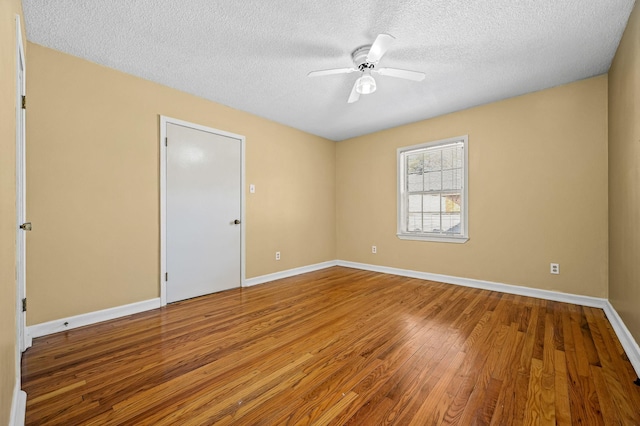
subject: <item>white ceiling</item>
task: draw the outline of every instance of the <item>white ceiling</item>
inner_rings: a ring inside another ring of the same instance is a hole
[[[320,1],[286,0],[23,0],[27,36],[30,41],[159,83],[332,140],[340,140],[601,74],[608,71],[635,0],[326,0]],[[379,66],[422,71],[428,76],[420,83],[378,75],[378,91],[351,105],[346,102],[358,73],[308,78],[307,73],[314,70],[352,66],[351,52],[359,46],[372,43],[378,33],[388,33],[397,38]]]

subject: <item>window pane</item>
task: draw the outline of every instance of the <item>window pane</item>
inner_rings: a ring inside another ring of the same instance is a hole
[[[442,214],[442,232],[454,234],[461,234],[461,215],[458,213],[454,213],[452,214]]]
[[[409,174],[408,179],[408,191],[412,192],[417,191],[422,191],[423,189],[423,175],[421,174],[416,173],[412,174]]]
[[[408,173],[422,173],[423,169],[423,159],[424,157],[422,153],[417,154],[411,154],[407,156],[407,169]]]
[[[442,169],[461,168],[463,167],[463,149],[462,145],[457,145],[455,146],[451,146],[447,148],[442,149]]]
[[[407,156],[408,190],[410,191],[423,191],[423,178],[422,176],[424,164],[423,162],[424,156],[421,152],[420,154],[410,155]]]
[[[440,232],[440,213],[425,213],[423,217],[423,228],[424,232]]]
[[[410,213],[409,212],[407,228],[408,227],[407,231],[410,232],[422,231],[422,213]]]
[[[409,202],[408,204],[409,212],[420,212],[420,214],[423,210],[422,203],[422,196],[418,194],[419,195],[409,195]]]
[[[440,151],[427,151],[424,155],[424,172],[433,171],[439,171],[442,169],[441,164],[441,155]]]
[[[443,212],[451,213],[456,212],[461,212],[461,193],[449,193],[447,194],[442,194],[442,202],[441,207]]]
[[[425,190],[429,191],[432,190],[438,190],[442,189],[441,184],[442,172],[429,172],[424,175],[425,186]]]
[[[462,189],[462,170],[458,169],[450,169],[442,172],[442,190],[455,189]]]
[[[454,152],[453,158],[453,162],[452,167],[462,169],[464,165],[463,160],[463,153],[464,151],[462,146],[459,146]]]
[[[442,149],[442,168],[445,169],[449,169],[454,167],[454,159],[455,151],[458,149],[455,147],[449,147],[451,148]]]
[[[426,212],[432,212],[430,213],[440,212],[441,199],[440,194],[430,194],[428,195],[423,195],[423,210]]]

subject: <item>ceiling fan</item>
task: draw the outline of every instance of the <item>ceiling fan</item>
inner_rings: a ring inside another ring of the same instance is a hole
[[[425,74],[421,72],[405,70],[393,68],[376,68],[379,61],[391,45],[395,39],[392,35],[382,33],[378,35],[376,39],[372,45],[361,46],[352,52],[352,57],[355,67],[330,69],[326,70],[313,71],[308,74],[309,77],[314,77],[338,74],[347,74],[359,71],[362,75],[355,82],[348,99],[348,103],[357,102],[361,94],[370,94],[376,91],[377,86],[372,74],[382,75],[416,81],[421,81],[425,78]]]

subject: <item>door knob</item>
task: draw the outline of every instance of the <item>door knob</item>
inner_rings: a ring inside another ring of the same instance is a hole
[[[31,222],[27,222],[19,226],[21,230],[30,231],[32,230],[32,226]]]
[[[232,223],[236,224],[236,225],[241,223],[241,221],[237,219]]]

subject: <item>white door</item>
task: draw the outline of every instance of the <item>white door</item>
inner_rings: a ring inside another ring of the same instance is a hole
[[[25,201],[25,111],[23,107],[23,97],[25,93],[25,67],[19,19],[16,19],[17,28],[16,77],[16,185],[16,248],[17,326],[18,349],[21,353],[31,345],[26,336],[26,313],[23,309],[23,301],[26,297],[26,231],[30,229],[30,224],[26,224]]]
[[[242,171],[241,140],[226,136],[167,122],[166,175],[166,294],[169,303],[241,286],[241,175]]]

